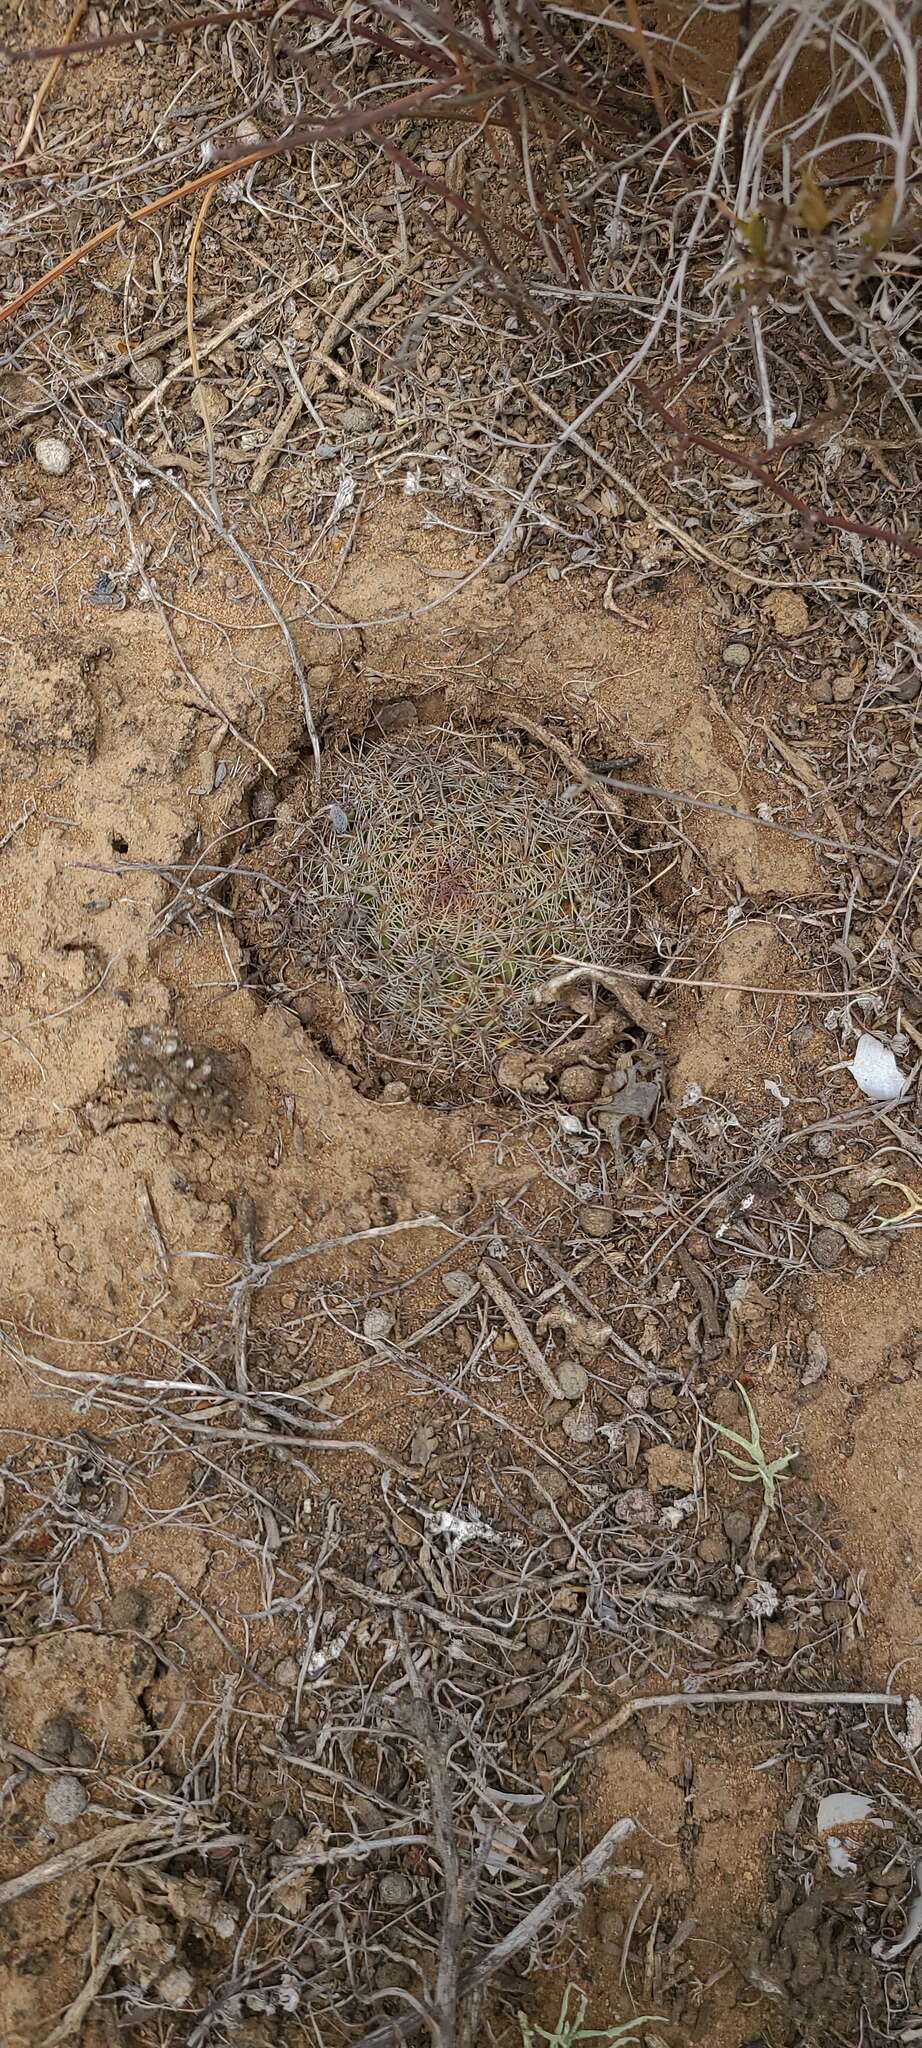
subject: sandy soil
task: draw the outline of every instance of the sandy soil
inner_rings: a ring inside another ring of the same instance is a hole
[[[404,1331],[440,1314],[448,1233],[466,1266],[493,1217],[561,1250],[580,1194],[576,1172],[555,1178],[557,1096],[503,1084],[446,1111],[377,1086],[291,1007],[268,999],[233,910],[227,870],[253,859],[309,776],[310,754],[292,660],[244,568],[212,531],[193,553],[179,507],[156,490],[149,531],[178,549],[168,632],[136,580],[119,609],[98,597],[125,544],[103,466],[78,460],[65,478],[40,475],[21,436],[29,508],[0,562],[0,1410],[6,1462],[0,1746],[8,1767],[0,1875],[3,1884],[137,1814],[137,1771],[164,1802],[206,1767],[230,1677],[246,1679],[242,1798],[264,1839],[297,1798],[276,1759],[289,1662],[304,1652],[303,1614],[272,1597],[273,1517],[294,1578],[326,1517],[364,1564],[393,1530],[408,1544],[419,1431],[464,1454],[472,1501],[494,1512],[507,1426],[529,1439],[508,1490],[522,1525],[533,1434],[562,1466],[565,1506],[621,1497],[639,1453],[622,1426],[642,1417],[647,1501],[674,1502],[680,1478],[656,1484],[650,1449],[671,1450],[697,1498],[695,1585],[730,1610],[747,1538],[723,1533],[754,1498],[733,1481],[704,1425],[716,1413],[742,1421],[732,1383],[744,1380],[771,1448],[798,1446],[768,1564],[784,1593],[783,1618],[732,1639],[703,1607],[671,1613],[637,1645],[590,1656],[527,1737],[543,1784],[561,1799],[561,1866],[626,1812],[639,1824],[628,1855],[643,1883],[613,1875],[586,1906],[546,1988],[522,1984],[547,2025],[569,1975],[588,1991],[594,2026],[670,2007],[646,2043],[799,2043],[804,2011],[758,1977],[795,1766],[775,1769],[784,1726],[775,1706],[703,1716],[682,1706],[639,1718],[587,1753],[569,1748],[635,1693],[679,1692],[689,1671],[739,1690],[922,1690],[918,1484],[922,1429],[922,1260],[917,1232],[888,1230],[807,1257],[804,1216],[823,1234],[826,1196],[864,1163],[831,1010],[843,996],[817,941],[837,883],[810,837],[839,831],[797,748],[839,746],[838,707],[791,695],[778,652],[826,623],[760,598],[682,561],[625,616],[604,607],[599,580],[488,572],[437,604],[468,555],[399,481],[380,492],[348,537],[319,534],[320,564],[335,580],[336,618],[295,625],[295,642],[324,746],[379,730],[470,723],[514,735],[517,714],[564,738],[580,759],[618,763],[633,846],[666,850],[644,933],[671,936],[684,966],[653,990],[662,1007],[660,1132],[626,1174],[599,1297],[641,1367],[597,1392],[611,1443],[586,1452],[538,1402],[514,1342],[492,1341],[476,1390],[488,1406],[462,1441],[446,1394],[458,1355],[438,1354],[426,1389],[389,1353],[363,1376],[352,1308],[397,1300]],[[137,2023],[103,1996],[75,2009],[109,1929],[152,1907],[121,1871],[110,1898],[94,1870],[74,1868],[0,1910],[0,2038],[6,2048],[191,2040],[192,1992],[163,1990],[175,1961],[150,1936],[138,1973],[160,1990]],[[334,1384],[346,1440],[311,1484],[259,1452],[252,1496],[216,1461],[213,1497],[182,1434],[148,1454],[136,1412],[118,1400],[146,1380],[195,1383],[203,1417],[240,1362],[240,1283],[259,1260],[309,1247],[311,1264],[259,1274],[245,1331],[269,1389]],[[209,1987],[230,1980],[233,1930],[219,1933],[214,1898],[174,1895],[156,1907],[194,1930],[181,1953]],[[792,1139],[822,1121],[830,1087],[843,1129],[786,1182],[758,1172],[772,1115]],[[265,565],[297,519],[284,458],[243,537]],[[696,1208],[695,1174],[736,1142],[751,1178]],[[91,1803],[69,1823],[50,1819],[44,1796],[67,1764],[90,1786]],[[687,1199],[690,1268],[655,1262],[660,1227]],[[300,2021],[250,2012],[230,2038],[256,2044],[300,2040]],[[753,1209],[776,1229],[761,1264],[738,1235]],[[540,1691],[544,1668],[523,1623],[519,1681]],[[757,650],[743,686],[723,651],[742,630]],[[73,1512],[75,1535],[50,1568],[50,1526]],[[485,2042],[517,2039],[498,2007],[484,2018]],[[919,1194],[918,1149],[891,1168]],[[629,1402],[659,1376],[670,1407]],[[636,1255],[650,1298],[621,1284]],[[734,1320],[733,1280],[758,1279]],[[292,581],[265,569],[280,604]],[[49,1753],[49,1722],[73,1726]],[[702,800],[677,811],[660,790]]]

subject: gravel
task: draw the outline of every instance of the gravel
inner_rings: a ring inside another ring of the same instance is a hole
[[[56,436],[46,435],[38,438],[34,445],[34,455],[37,466],[44,474],[55,477],[63,477],[71,469],[73,458],[72,451],[66,442]]]
[[[44,1810],[47,1820],[54,1826],[63,1828],[74,1824],[86,1810],[89,1803],[88,1795],[81,1780],[69,1773],[62,1773],[52,1779],[46,1790],[44,1798]]]

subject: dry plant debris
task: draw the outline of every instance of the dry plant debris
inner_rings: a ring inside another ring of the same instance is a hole
[[[0,1307],[4,1393],[40,1398],[39,1421],[4,1420],[2,1524],[3,2022],[16,2048],[118,2037],[168,2048],[338,2048],[426,2036],[438,2048],[585,2039],[584,1983],[599,1965],[577,1913],[594,1885],[618,1901],[617,1971],[595,1986],[612,2042],[708,2039],[717,1995],[750,1999],[771,2048],[917,2038],[922,1708],[868,1671],[866,1584],[816,1466],[795,1449],[840,1368],[818,1325],[823,1290],[848,1278],[896,1290],[921,1217],[918,531],[918,3],[740,7],[720,91],[708,43],[720,15],[627,6],[624,21],[549,4],[477,13],[240,6],[167,21],[152,0],[6,30],[1,531],[11,570],[37,533],[47,552],[38,605],[60,621],[59,559],[73,551],[96,625],[156,614],[186,696],[210,724],[199,819],[180,866],[112,840],[111,888],[163,880],[150,944],[228,937],[261,995],[278,996],[350,1071],[352,1108],[411,1121],[431,1099],[467,1114],[465,1146],[496,1163],[449,1213],[412,1207],[382,1143],[351,1218],[276,1211],[271,1188],[295,1098],[265,1127],[253,1192],[236,1178],[232,1234],[204,1247],[166,1238],[142,1180],[154,1271],[129,1319],[94,1301],[63,1229],[53,1246],[80,1299],[81,1331],[21,1300]],[[507,726],[506,604],[524,584],[644,633],[694,570],[713,624],[710,707],[762,802],[703,785],[699,761],[654,774],[585,689]],[[597,1762],[616,1738],[665,1778],[662,1718],[744,1736],[783,1801],[758,1927],[702,1929],[694,1756],[683,1759],[681,1877],[657,1892],[642,1810],[599,1826]],[[345,580],[373,514],[399,495],[435,579],[423,596],[387,598],[385,625],[445,628],[435,671],[471,664],[483,727],[391,734],[350,748],[343,674],[370,668],[379,620],[349,609]],[[122,1058],[79,1114],[90,1145],[159,1125],[162,1199],[238,1160],[237,1070],[141,1007],[120,1028]],[[109,742],[113,698],[97,654],[43,629],[0,680],[5,759],[30,785],[0,826],[0,860],[59,810]],[[714,997],[712,1037],[739,1014],[795,1075],[754,1104],[734,1071],[675,1080],[674,1008]],[[254,632],[281,642],[312,758],[283,779],[264,728],[276,677],[250,672]],[[706,833],[723,825],[815,858],[812,886],[789,898]],[[869,1799],[875,1818],[833,1868],[815,1813],[830,1788]],[[188,630],[219,589],[228,702],[198,676]],[[858,1100],[848,1077],[869,1032],[907,1084],[899,1099]],[[3,1042],[53,1081],[18,1030],[22,961],[2,955]],[[230,758],[238,788],[257,761],[268,797],[211,820]],[[450,600],[473,592],[492,617],[470,648],[450,639]],[[109,993],[117,952],[81,980],[66,1015]],[[884,1369],[910,1389],[922,1366],[911,1330]],[[34,2017],[64,1958],[68,1992]],[[856,1393],[847,1428],[862,1429],[874,1387]],[[760,924],[785,964],[760,971]]]

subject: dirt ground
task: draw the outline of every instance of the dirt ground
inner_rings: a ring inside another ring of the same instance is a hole
[[[919,1767],[902,1708],[808,1706],[811,1693],[922,1695],[918,1475],[922,1458],[922,1274],[917,1094],[881,1118],[845,1070],[865,1022],[898,1039],[907,1073],[922,1051],[919,1001],[853,1010],[888,931],[867,839],[892,850],[889,822],[832,797],[858,703],[812,690],[810,677],[855,659],[829,613],[783,578],[767,590],[679,555],[617,611],[604,603],[605,577],[496,566],[439,602],[470,557],[436,490],[405,487],[409,458],[344,520],[310,523],[296,494],[302,459],[284,450],[259,506],[235,528],[287,616],[326,759],[381,736],[476,729],[570,803],[609,790],[599,861],[624,858],[640,973],[553,1015],[570,1064],[495,1044],[485,1083],[440,1106],[415,1082],[408,1024],[406,1085],[307,988],[281,1001],[253,939],[288,887],[294,832],[311,814],[311,752],[292,658],[244,563],[163,484],[133,480],[166,608],[125,575],[124,473],[89,433],[64,477],[39,472],[32,424],[10,430],[17,518],[0,561],[0,1418],[4,1449],[0,2038],[4,2045],[345,2041],[398,2010],[404,1921],[429,1955],[433,1852],[418,1840],[423,1796],[364,1753],[381,1673],[405,1653],[389,1607],[411,1627],[432,1698],[471,1728],[470,1800],[519,1799],[539,1832],[511,1834],[521,1911],[624,1815],[637,1832],[537,1969],[526,1955],[483,2007],[479,2040],[518,2045],[517,2005],[550,2027],[568,1981],[588,1994],[587,2026],[635,2025],[647,2048],[856,2040],[870,1944],[897,1938],[914,1892],[910,1850],[873,1843],[850,1893],[807,1929],[817,1798],[828,1788],[884,1786],[916,1839]],[[354,2007],[319,2000],[357,1878],[347,1862],[338,1934],[325,1862],[344,1838],[323,1786],[335,1763],[362,1819],[411,1843],[355,1912],[392,1912],[386,1963],[349,1951]],[[744,1384],[772,1459],[791,1452],[762,1532],[760,1485],[728,1464],[721,1428],[745,1429]],[[550,1403],[483,1267],[492,1261],[571,1390]],[[605,1109],[652,1077],[655,1101],[602,1143]],[[293,609],[300,556],[335,590],[335,607]],[[851,900],[862,936],[847,965],[830,939]],[[651,1695],[678,1699],[592,1738],[628,1702]],[[32,402],[20,365],[2,372],[8,410]],[[199,290],[220,287],[220,254],[204,241]],[[705,1711],[680,1698],[689,1688],[743,1696]],[[454,1325],[459,1273],[481,1294]],[[351,1673],[344,1707],[323,1662]],[[332,434],[343,408],[317,399]],[[131,52],[105,75],[131,80]],[[919,992],[911,943],[901,970]]]

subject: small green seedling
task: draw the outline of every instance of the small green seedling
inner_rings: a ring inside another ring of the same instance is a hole
[[[762,1443],[758,1421],[746,1390],[738,1381],[738,1388],[750,1418],[751,1432],[749,1439],[709,1417],[705,1418],[714,1430],[739,1448],[741,1455],[721,1449],[720,1454],[744,1484],[761,1483],[763,1490],[765,1506],[769,1509],[774,1508],[776,1497],[776,1482],[782,1473],[798,1455],[797,1448],[785,1452],[769,1463],[766,1459]]]
[[[577,2048],[584,2043],[601,2043],[603,2048],[641,2048],[641,2041],[636,2029],[652,2022],[657,2016],[653,2015],[639,2016],[634,2020],[600,2030],[587,2028],[583,2025],[588,2003],[587,1995],[573,1982],[567,1985],[558,2019],[552,2031],[533,2025],[520,2010],[517,2015],[521,2032],[522,2048],[538,2048],[539,2043],[547,2044],[547,2048]]]

